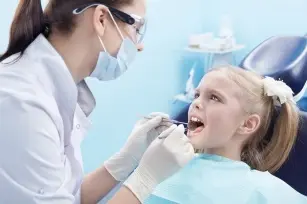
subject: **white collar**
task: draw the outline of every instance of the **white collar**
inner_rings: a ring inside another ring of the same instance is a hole
[[[95,99],[84,79],[76,85],[75,81],[73,80],[72,76],[63,59],[45,37],[42,33],[31,44],[24,53],[34,60],[44,65],[49,76],[52,80],[54,88],[53,90],[56,100],[62,104],[66,104],[67,106],[62,108],[69,109],[73,108],[73,113],[75,110],[76,103],[78,103],[85,114],[87,116],[92,112],[96,105]]]

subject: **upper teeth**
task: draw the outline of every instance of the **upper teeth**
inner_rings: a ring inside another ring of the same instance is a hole
[[[191,121],[196,122],[201,122],[201,120],[195,117],[191,117]]]

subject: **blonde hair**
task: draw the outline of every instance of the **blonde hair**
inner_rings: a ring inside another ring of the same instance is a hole
[[[260,127],[254,135],[248,139],[243,147],[241,155],[241,160],[245,162],[255,169],[262,171],[267,171],[274,172],[278,170],[288,157],[296,139],[299,121],[299,114],[298,109],[292,101],[288,101],[282,104],[278,111],[277,108],[274,104],[272,96],[267,96],[264,91],[263,77],[253,72],[242,69],[238,67],[228,66],[224,66],[211,71],[221,71],[226,72],[230,79],[235,82],[238,86],[244,90],[241,92],[242,98],[246,102],[244,107],[246,112],[252,114],[254,113],[259,115],[261,119]]]

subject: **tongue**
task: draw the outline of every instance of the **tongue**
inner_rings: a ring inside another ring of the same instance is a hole
[[[198,127],[193,131],[191,132],[196,133],[197,133],[201,132],[204,128],[204,126],[200,126]]]

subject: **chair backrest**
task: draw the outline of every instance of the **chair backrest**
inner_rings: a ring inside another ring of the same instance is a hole
[[[276,36],[268,39],[263,42],[259,45],[246,56],[243,60],[240,65],[244,69],[253,70],[260,74],[264,76],[270,76],[276,79],[281,79],[290,86],[295,94],[299,92],[303,87],[307,79],[307,38],[303,36]]]
[[[293,149],[292,150],[288,159],[283,165],[275,174],[278,177],[283,180],[299,192],[307,196],[307,184],[306,186],[307,180],[307,112],[301,112],[300,114],[301,118],[301,122],[299,132],[298,130],[297,140]]]

